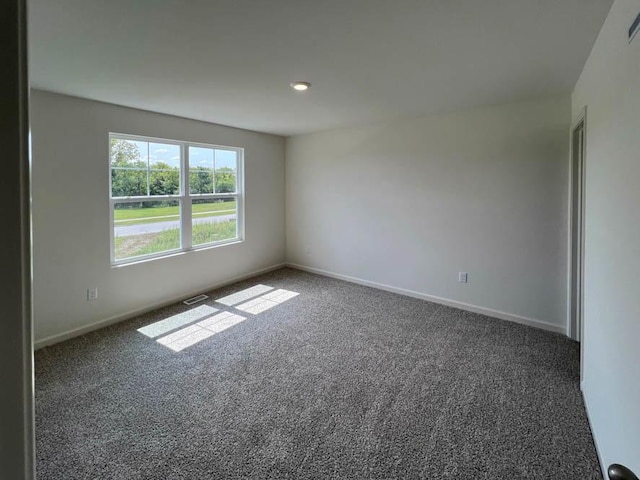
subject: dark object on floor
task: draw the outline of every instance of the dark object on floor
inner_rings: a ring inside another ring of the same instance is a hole
[[[610,480],[639,480],[637,476],[630,470],[626,467],[622,465],[618,464],[611,464],[608,469],[608,475]]]
[[[579,345],[561,335],[287,268],[209,293],[209,299],[191,308],[180,303],[36,352],[37,463],[39,480],[108,479],[499,479],[555,479],[558,471],[567,472],[566,480],[602,479],[579,388]],[[223,320],[247,318],[178,352],[156,341],[190,327],[198,336],[197,315],[185,324],[174,316],[195,308],[224,311]],[[258,284],[299,293],[291,299],[259,286],[251,294],[272,298],[245,304],[226,299],[226,305],[214,301]],[[172,316],[170,333],[165,327],[136,330]]]

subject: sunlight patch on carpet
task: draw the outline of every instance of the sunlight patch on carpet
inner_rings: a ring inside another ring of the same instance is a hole
[[[231,327],[247,319],[246,318],[229,312],[222,312],[203,320],[193,325],[188,326],[182,329],[158,339],[157,342],[167,347],[176,352],[181,351]]]
[[[207,305],[203,305],[184,312],[150,324],[137,330],[139,332],[151,338],[155,338],[170,331],[204,318],[209,316],[220,310],[218,309]]]
[[[245,301],[269,291],[273,290],[275,288],[265,285],[259,284],[254,286],[240,291],[222,298],[216,300],[216,302],[220,303],[227,306],[232,306]]]
[[[235,307],[237,309],[241,311],[253,314],[258,314],[270,309],[286,301],[299,295],[299,293],[282,289],[273,291]]]

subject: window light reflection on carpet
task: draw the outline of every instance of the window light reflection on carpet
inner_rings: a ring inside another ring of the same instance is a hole
[[[229,328],[247,319],[246,318],[229,312],[222,312],[213,316],[158,339],[157,342],[167,347],[176,352],[178,352],[201,341]]]
[[[237,306],[236,308],[241,311],[253,314],[261,313],[274,307],[286,301],[299,295],[299,293],[281,289],[279,289]]]
[[[148,337],[153,338],[160,344],[174,351],[179,352],[212,336],[238,324],[247,319],[247,317],[207,305],[202,305],[186,311],[155,322],[138,329],[138,331]],[[241,312],[255,315],[259,314],[296,297],[299,293],[283,289],[277,289],[266,285],[258,284],[216,300],[219,303],[225,306],[227,310],[237,310]]]
[[[155,338],[178,328],[209,316],[219,311],[219,309],[206,305],[202,305],[200,306],[167,318],[138,329],[139,332],[151,338]]]

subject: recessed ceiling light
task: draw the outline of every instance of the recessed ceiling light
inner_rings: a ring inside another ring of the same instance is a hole
[[[299,81],[291,83],[291,86],[294,90],[299,91],[305,91],[309,89],[311,85],[309,82]]]

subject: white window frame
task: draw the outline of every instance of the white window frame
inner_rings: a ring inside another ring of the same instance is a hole
[[[115,267],[153,259],[163,258],[184,253],[244,242],[244,149],[240,147],[227,146],[187,141],[180,141],[155,137],[108,132],[108,165],[109,191],[110,259],[111,265]],[[111,142],[112,138],[127,140],[168,144],[180,146],[180,193],[176,195],[153,195],[113,197],[112,192],[111,149]],[[176,249],[167,250],[162,252],[120,259],[115,259],[115,231],[114,212],[116,203],[121,203],[147,201],[162,201],[173,200],[179,202],[180,217],[179,221],[181,246]],[[189,186],[189,147],[197,147],[231,151],[236,153],[237,162],[236,183],[236,192],[220,194],[191,194]],[[236,228],[237,236],[232,239],[227,239],[196,246],[192,246],[192,199],[223,199],[225,198],[236,198]]]

